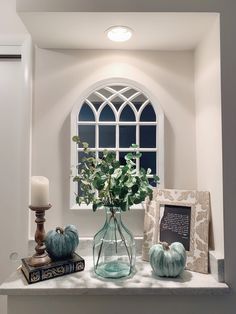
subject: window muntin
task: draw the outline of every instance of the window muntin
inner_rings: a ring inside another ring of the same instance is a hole
[[[84,102],[78,115],[78,134],[82,141],[88,142],[91,149],[95,151],[97,157],[100,150],[107,148],[116,152],[117,159],[123,160],[125,153],[128,153],[130,145],[135,142],[140,147],[139,151],[143,154],[141,158],[137,163],[137,168],[144,167],[146,170],[148,167],[152,169],[153,174],[157,174],[157,140],[156,127],[157,121],[156,114],[152,105],[148,99],[143,94],[140,98],[141,92],[126,86],[116,86],[114,89],[111,85],[94,92]],[[78,146],[79,153],[83,149]]]
[[[72,111],[72,121],[75,121],[73,117],[76,117],[76,128],[72,126],[72,135],[75,135],[75,129],[82,140],[91,143],[90,148],[98,158],[99,152],[106,148],[115,151],[116,157],[122,164],[124,161],[124,155],[131,151],[130,144],[135,143],[139,145],[139,151],[143,154],[140,160],[137,160],[137,169],[142,168],[152,168],[152,173],[149,177],[153,186],[152,174],[156,174],[163,177],[164,170],[163,159],[163,134],[164,130],[163,125],[163,115],[161,110],[155,103],[155,108],[149,98],[139,90],[123,84],[109,84],[104,87],[96,89],[86,97],[80,100],[80,105],[78,104]],[[77,147],[77,153],[73,149],[75,158],[72,156],[72,165],[78,164],[81,160],[82,147]],[[74,208],[75,201],[75,192],[79,191],[78,183],[73,183],[73,196],[71,195],[72,208]],[[85,139],[83,136],[85,133],[79,131],[81,126],[88,130]],[[74,176],[77,171],[72,171]],[[84,113],[81,120],[81,112]],[[87,121],[84,117],[88,116]],[[161,186],[164,181],[162,178]]]

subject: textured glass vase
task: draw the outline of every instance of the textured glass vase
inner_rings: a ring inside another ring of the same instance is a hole
[[[135,265],[135,259],[136,255],[135,250],[135,244],[134,239],[132,234],[123,223],[121,219],[121,212],[119,208],[109,207],[105,208],[106,212],[106,219],[105,223],[103,227],[94,237],[93,253],[94,269],[95,273],[99,276],[106,278],[120,278],[128,276],[133,272]]]

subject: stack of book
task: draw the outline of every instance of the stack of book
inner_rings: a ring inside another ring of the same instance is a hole
[[[85,266],[85,262],[83,258],[78,255],[79,254],[74,253],[72,257],[70,259],[59,261],[54,261],[44,266],[38,267],[33,267],[28,264],[29,258],[23,258],[22,261],[22,265],[21,269],[23,273],[29,284],[30,284],[57,277],[76,272],[84,270]]]

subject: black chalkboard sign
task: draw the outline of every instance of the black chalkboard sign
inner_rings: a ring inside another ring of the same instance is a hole
[[[160,242],[166,242],[170,244],[174,242],[178,242],[182,243],[186,250],[186,251],[190,251],[190,237],[191,215],[191,206],[175,205],[164,205],[164,213],[161,219],[160,224]]]

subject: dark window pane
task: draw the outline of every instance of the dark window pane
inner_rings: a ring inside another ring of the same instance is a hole
[[[147,99],[147,97],[145,95],[141,93],[142,94],[140,94],[133,99],[136,101],[138,101],[144,103]]]
[[[95,118],[92,110],[89,106],[88,104],[84,103],[82,106],[82,107],[79,114],[79,121],[95,121]]]
[[[123,103],[124,101],[121,97],[117,96],[116,96],[111,99],[112,103]]]
[[[106,98],[110,97],[113,93],[109,91],[104,88],[101,89],[97,91],[104,96]]]
[[[92,93],[92,95],[91,93],[87,99],[93,104],[96,109],[97,111],[98,109],[103,102],[104,101],[102,97],[97,95],[96,93]]]
[[[134,143],[135,145],[136,141],[136,126],[120,126],[119,129],[119,142],[120,142],[119,146],[122,147],[129,147]]]
[[[78,134],[82,142],[87,142],[89,145],[89,147],[95,147],[95,126],[93,125],[80,125],[78,128]],[[80,146],[81,147],[82,147],[81,143]]]
[[[130,98],[132,96],[136,93],[138,92],[136,90],[131,88],[132,89],[127,90],[127,91],[122,93],[126,98]]]
[[[99,126],[99,147],[105,147],[103,148],[115,147],[115,126]]]
[[[142,102],[134,101],[136,102],[132,101],[133,105],[135,106],[137,111],[139,110],[143,103]]]
[[[102,121],[115,121],[115,117],[113,112],[109,105],[106,105],[101,112],[99,120]]]
[[[93,102],[92,101],[93,105],[98,112],[99,107],[101,106],[102,102],[101,102],[95,101],[97,102]]]
[[[155,148],[156,146],[156,126],[140,126],[140,147],[143,148]]]
[[[149,168],[151,168],[152,172],[152,174],[155,174],[156,172],[156,152],[142,152],[142,155],[140,161],[140,168],[144,168],[146,171]]]
[[[129,152],[119,152],[119,160],[121,165],[125,165],[126,164],[125,155],[129,154],[127,153]],[[132,161],[137,162],[135,160]]]
[[[78,152],[78,163],[81,165],[78,165],[78,172],[80,171],[81,167],[82,167],[84,162],[84,158],[95,157],[95,155],[96,155],[94,151],[93,151],[88,154],[83,153],[85,152]]]
[[[141,114],[140,121],[156,121],[156,115],[152,105],[150,104],[148,104],[143,110]]]
[[[78,196],[83,196],[83,193],[80,187],[80,183],[77,183],[77,192]]]
[[[113,104],[117,111],[118,111],[121,106],[123,103],[124,102],[114,102],[112,101]]]
[[[115,97],[111,99],[112,104],[114,105],[117,111],[118,111],[120,107],[124,102],[124,100],[118,96],[115,96]]]
[[[118,91],[119,91],[125,87],[126,86],[116,85],[111,85],[110,87],[115,90]]]
[[[129,105],[126,105],[122,111],[120,117],[120,121],[135,121],[136,119],[135,120],[135,115],[132,109]]]
[[[104,152],[103,151],[99,151],[98,154],[98,158],[101,159],[103,158],[104,154],[103,155]],[[111,152],[110,151],[114,152],[115,155],[115,151],[114,151],[110,149],[107,151]]]

